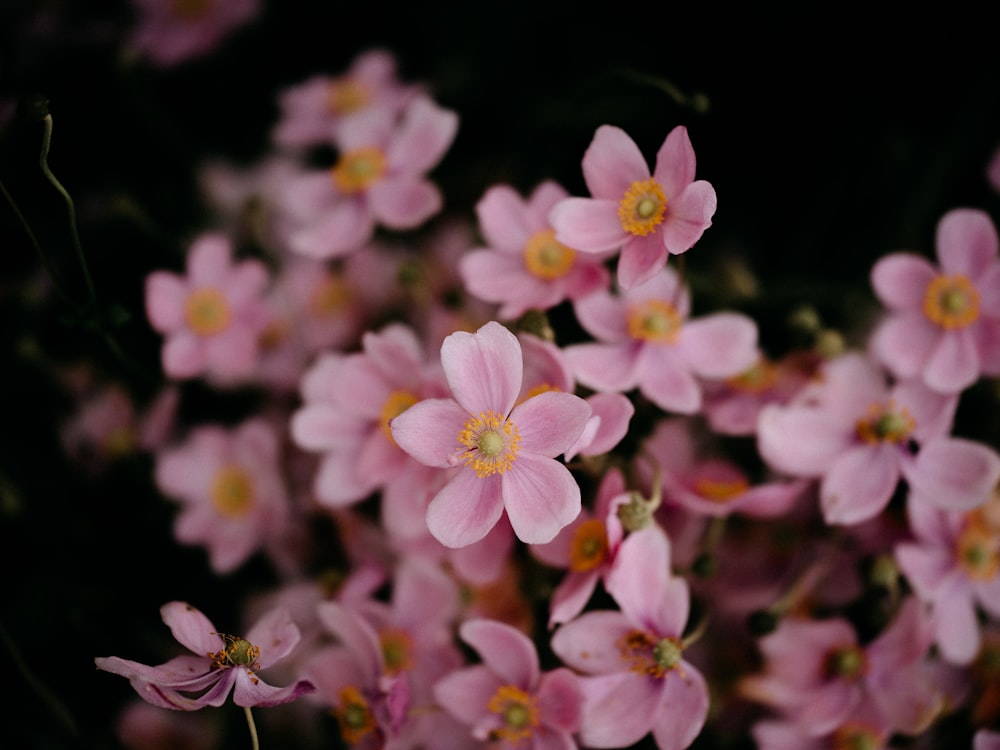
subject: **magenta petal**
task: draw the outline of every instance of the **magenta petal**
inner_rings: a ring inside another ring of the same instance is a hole
[[[936,251],[942,270],[949,274],[963,274],[975,279],[998,257],[998,236],[989,214],[976,209],[955,209],[944,215],[939,222],[936,232]]]
[[[522,384],[523,364],[521,347],[516,336],[499,323],[492,321],[484,325],[474,334],[459,330],[445,338],[441,348],[441,362],[455,399],[468,413],[475,415],[485,410],[505,417],[514,405]]]
[[[911,501],[926,502],[945,511],[967,511],[982,505],[987,499],[1000,478],[1000,458],[992,448],[974,441],[946,436],[941,436],[925,443],[910,466],[905,467],[906,478],[911,488]]]
[[[520,540],[529,544],[545,543],[551,541],[561,529],[573,521],[581,510],[580,488],[566,466],[554,459],[522,452],[517,458],[513,467],[502,475],[503,504],[515,533]]]
[[[554,457],[565,452],[581,434],[591,415],[591,408],[586,401],[570,393],[548,391],[530,398],[515,407],[510,416],[510,421],[517,426],[521,439],[522,449],[541,456]]]
[[[653,735],[659,750],[685,750],[701,732],[708,714],[709,702],[708,686],[700,672],[687,662],[681,662],[679,669],[664,678],[666,682],[661,700],[661,712],[653,728]]]
[[[397,230],[403,230],[416,228],[440,211],[443,206],[443,197],[438,187],[425,179],[417,177],[401,177],[383,180],[370,188],[368,192],[368,204],[374,218],[385,227]]]
[[[194,653],[203,656],[213,653],[221,649],[224,644],[221,637],[212,623],[202,612],[185,602],[175,601],[162,605],[160,612],[164,623],[168,626],[176,640]]]
[[[424,399],[391,420],[390,425],[393,437],[399,447],[418,461],[428,466],[444,468],[452,466],[452,458],[461,447],[457,439],[470,414],[452,399]]]
[[[629,290],[642,284],[654,277],[664,266],[667,260],[667,249],[664,243],[663,235],[658,231],[645,236],[630,236],[622,247],[616,271],[618,284],[623,290]]]
[[[484,538],[500,519],[504,508],[499,475],[479,478],[473,470],[467,469],[459,472],[441,489],[429,503],[426,519],[431,534],[446,547],[456,548],[466,546]]]
[[[630,236],[623,228],[618,213],[618,201],[570,197],[555,205],[549,215],[549,222],[556,233],[556,239],[566,245],[583,252],[598,253],[619,249]]]
[[[676,126],[667,135],[656,156],[655,167],[653,176],[663,189],[668,200],[672,200],[694,181],[696,170],[696,156],[685,126]]]
[[[900,478],[898,447],[888,444],[873,445],[861,445],[850,448],[836,459],[821,484],[820,501],[825,520],[829,524],[853,524],[873,518],[886,507]]]
[[[623,130],[615,126],[603,125],[598,128],[583,157],[582,166],[585,181],[592,196],[596,198],[620,201],[633,182],[646,180],[651,176],[648,165],[638,146]]]
[[[692,183],[668,205],[667,217],[663,227],[663,241],[670,254],[680,254],[691,248],[701,237],[706,229],[711,226],[712,220],[717,208],[717,197],[713,186],[708,182],[701,180]]]
[[[478,653],[487,667],[505,683],[513,685],[527,691],[533,691],[540,676],[540,670],[538,658],[533,642],[520,631],[512,626],[498,621],[483,619],[475,619],[464,622],[459,629],[459,636]]]
[[[938,274],[937,269],[925,258],[912,253],[894,253],[877,260],[870,273],[870,280],[875,292],[882,304],[892,310],[906,310],[921,311],[928,285]]]

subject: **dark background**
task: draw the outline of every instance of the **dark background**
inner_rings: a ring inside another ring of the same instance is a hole
[[[141,279],[153,268],[178,268],[184,242],[208,220],[196,190],[195,168],[210,155],[250,164],[267,151],[278,91],[318,73],[340,74],[360,51],[381,45],[396,53],[403,81],[426,83],[439,103],[460,113],[459,137],[435,173],[450,211],[471,218],[474,204],[490,184],[507,181],[526,192],[542,179],[555,178],[575,194],[585,194],[579,161],[599,124],[624,127],[651,159],[670,128],[687,125],[698,159],[698,177],[712,181],[720,200],[713,226],[687,260],[692,276],[711,288],[719,264],[734,256],[743,258],[760,279],[760,296],[741,304],[761,322],[763,340],[779,350],[786,341],[788,312],[801,301],[813,302],[826,324],[850,331],[864,325],[871,300],[867,271],[879,256],[904,247],[931,255],[936,222],[948,209],[970,205],[1000,216],[1000,196],[985,183],[985,164],[1000,143],[1000,78],[990,17],[944,6],[930,18],[847,10],[840,4],[790,15],[760,6],[735,16],[718,6],[678,9],[655,3],[580,5],[523,2],[436,4],[265,2],[261,17],[227,37],[213,55],[170,69],[120,64],[121,43],[134,17],[126,2],[0,2],[0,179],[26,219],[71,298],[86,299],[70,238],[65,205],[37,168],[42,126],[30,113],[42,96],[55,121],[49,164],[76,200],[80,233],[98,294],[98,313],[119,322],[115,335],[139,368],[156,370],[159,342],[143,320]],[[157,617],[159,605],[175,597],[196,602],[218,619],[233,614],[261,571],[254,565],[223,581],[209,574],[201,551],[175,546],[170,535],[171,506],[153,500],[149,457],[137,457],[96,478],[65,459],[55,430],[74,406],[60,374],[84,361],[148,398],[157,386],[116,360],[92,326],[52,295],[32,245],[7,200],[0,210],[0,672],[7,686],[0,707],[0,746],[12,748],[113,748],[112,719],[132,694],[126,681],[94,670],[93,657],[114,654],[152,663],[163,660],[171,638]],[[193,402],[222,410],[228,404],[195,394]],[[229,732],[235,747],[245,746],[244,727]],[[964,423],[991,434],[993,419]]]

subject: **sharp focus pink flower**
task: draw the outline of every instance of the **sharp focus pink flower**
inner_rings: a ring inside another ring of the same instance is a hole
[[[479,654],[484,663],[457,670],[439,680],[433,689],[439,704],[461,722],[471,727],[472,736],[481,741],[504,742],[505,746],[527,750],[569,750],[576,746],[571,737],[580,725],[582,697],[577,678],[568,668],[559,668],[542,673],[533,642],[514,627],[493,620],[479,619],[466,621],[460,628],[460,637]]]
[[[629,289],[651,278],[663,267],[669,254],[680,254],[691,248],[710,225],[717,206],[716,192],[709,182],[695,179],[695,155],[685,127],[677,126],[669,133],[657,154],[655,168],[652,175],[640,149],[625,132],[616,127],[605,125],[598,129],[583,159],[583,174],[593,198],[568,198],[554,206],[549,218],[560,242],[584,252],[598,253],[622,249],[616,272],[621,288]]]
[[[134,52],[160,66],[167,67],[207,54],[217,47],[222,39],[235,28],[249,21],[259,14],[261,5],[260,0],[132,0],[139,15],[129,41]]]
[[[474,249],[462,258],[460,269],[465,286],[469,292],[483,300],[502,304],[498,315],[508,319],[516,318],[529,309],[546,310],[567,299],[576,299],[607,285],[609,277],[601,255],[583,254],[557,241],[548,221],[549,210],[568,195],[562,187],[552,181],[540,184],[525,201],[510,186],[498,185],[490,188],[476,206],[479,227],[488,247]]]
[[[308,680],[300,680],[287,687],[278,688],[265,683],[258,673],[288,655],[299,641],[299,631],[284,609],[275,609],[266,614],[249,629],[245,637],[220,633],[204,614],[187,603],[175,601],[164,605],[160,610],[163,620],[178,641],[194,654],[176,657],[159,666],[149,666],[117,657],[99,657],[94,660],[98,668],[128,678],[139,695],[153,705],[178,710],[192,711],[208,706],[218,707],[224,703],[232,691],[235,705],[246,707],[281,705],[315,690]]]
[[[289,182],[283,196],[283,206],[291,227],[287,241],[292,251],[314,258],[323,259],[351,254],[371,240],[377,225],[394,230],[414,229],[442,209],[443,199],[438,187],[424,175],[439,162],[454,139],[458,124],[457,114],[440,107],[424,95],[410,101],[399,117],[385,110],[374,110],[360,114],[343,123],[338,132],[339,157],[332,169],[309,172]]]
[[[946,214],[939,222],[936,235],[937,267],[921,256],[910,253],[896,253],[879,260],[872,269],[871,278],[876,294],[890,311],[871,336],[871,348],[875,356],[899,378],[921,378],[927,386],[941,392],[955,393],[969,387],[982,375],[1000,375],[1000,261],[997,232],[988,214],[978,210],[958,209]]]
[[[145,285],[145,305],[151,326],[165,337],[162,352],[162,366],[167,375],[174,378],[191,378],[201,375],[227,382],[245,378],[251,374],[259,354],[259,338],[268,321],[268,313],[262,296],[269,279],[266,267],[256,259],[233,263],[230,242],[222,235],[206,234],[195,240],[188,253],[186,277],[164,271],[155,271],[147,277]]]
[[[523,364],[521,347],[516,336],[496,322],[489,322],[473,334],[457,331],[446,338],[441,349],[442,365],[454,398],[424,399],[391,421],[392,434],[397,444],[421,463],[442,468],[463,466],[430,501],[426,518],[431,534],[448,547],[462,547],[485,537],[505,511],[518,538],[527,543],[546,543],[577,516],[581,507],[579,486],[565,465],[555,459],[578,439],[592,412],[584,400],[570,393],[544,392],[515,405],[522,385]]]
[[[637,387],[644,396],[666,411],[688,414],[698,413],[702,405],[702,390],[698,377],[723,378],[741,373],[757,360],[757,327],[753,320],[742,314],[721,312],[689,320],[690,296],[671,268],[663,268],[646,282],[618,295],[605,291],[596,292],[574,303],[574,309],[581,324],[598,341],[568,346],[565,353],[579,382],[598,391],[624,392]]]

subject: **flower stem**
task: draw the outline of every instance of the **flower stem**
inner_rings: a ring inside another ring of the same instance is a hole
[[[259,750],[259,741],[257,731],[250,707],[245,705],[244,710],[250,732],[252,744],[252,750]]]

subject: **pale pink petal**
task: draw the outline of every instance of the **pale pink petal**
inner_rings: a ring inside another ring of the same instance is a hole
[[[917,544],[904,542],[897,545],[894,554],[900,569],[915,592],[922,600],[931,601],[937,598],[937,592],[953,568],[953,559],[939,549]]]
[[[433,685],[434,698],[447,712],[466,725],[474,725],[482,719],[489,701],[503,684],[498,676],[482,664],[457,670],[444,676]]]
[[[795,476],[818,477],[830,469],[834,460],[850,445],[853,438],[840,424],[832,423],[827,412],[814,409],[770,405],[761,410],[758,425],[758,448],[761,455],[768,464],[779,471]]]
[[[498,621],[483,619],[466,620],[459,628],[459,636],[479,654],[485,665],[505,683],[513,685],[527,691],[533,691],[540,676],[538,656],[532,641],[520,631],[512,626]]]
[[[911,501],[926,502],[940,509],[950,511],[968,511],[983,504],[1000,479],[1000,458],[992,448],[974,441],[946,436],[942,436],[924,443],[911,466],[904,467],[906,477],[911,489]]]
[[[482,540],[451,551],[449,559],[463,582],[476,586],[495,583],[503,574],[515,542],[515,537],[508,521],[502,518]]]
[[[375,225],[373,218],[366,204],[354,199],[347,199],[339,202],[326,211],[322,217],[302,228],[292,232],[288,239],[289,246],[292,251],[308,257],[321,260],[340,256],[356,251],[372,237]]]
[[[672,200],[694,181],[696,170],[696,157],[686,127],[677,125],[668,133],[656,156],[653,178],[661,185],[668,200]]]
[[[186,331],[181,331],[170,336],[164,343],[161,352],[161,361],[164,372],[170,377],[182,379],[194,377],[200,374],[205,366],[205,354],[200,337]]]
[[[584,712],[579,735],[582,744],[587,747],[603,748],[628,747],[637,742],[650,731],[660,717],[664,680],[652,680],[628,671],[599,677],[581,678],[581,687],[584,693]]]
[[[559,202],[569,196],[568,192],[559,184],[551,180],[545,180],[537,185],[528,198],[525,211],[533,231],[548,227],[548,216],[552,208]]]
[[[553,458],[565,452],[581,434],[591,414],[590,406],[586,401],[570,393],[547,391],[528,399],[514,408],[510,415],[510,421],[517,426],[521,439],[521,450]]]
[[[257,331],[245,328],[234,328],[219,335],[206,338],[202,344],[206,366],[212,375],[224,379],[234,379],[249,376],[258,361],[259,353],[259,337]]]
[[[971,327],[970,331],[975,343],[975,347],[979,355],[982,374],[993,376],[1000,374],[1000,318],[990,318],[982,317]]]
[[[292,415],[290,426],[292,438],[298,446],[307,450],[317,452],[333,449],[343,450],[355,444],[368,428],[367,422],[326,404],[313,403],[307,405]]]
[[[528,215],[526,203],[519,194],[509,185],[497,185],[488,189],[476,205],[475,210],[481,234],[492,249],[520,256],[528,239],[546,225],[533,223]]]
[[[380,224],[390,229],[399,230],[413,229],[419,226],[440,211],[443,206],[443,197],[438,187],[424,178],[404,176],[396,178],[388,178],[372,186],[367,193],[368,204],[372,214]]]
[[[998,257],[998,239],[997,232],[989,215],[983,211],[974,209],[955,209],[944,215],[938,225],[936,232],[936,250],[943,272],[950,274],[963,274],[975,280]]]
[[[427,524],[432,535],[447,547],[457,548],[471,544],[485,537],[500,519],[504,508],[499,474],[480,479],[473,470],[464,470],[457,473],[432,499],[427,509]]]
[[[759,354],[757,347],[758,337],[757,325],[750,317],[737,313],[717,313],[707,316],[685,321],[676,346],[694,373],[707,378],[725,378],[744,372],[757,361]]]
[[[555,205],[549,214],[549,222],[556,233],[556,240],[581,252],[598,253],[616,250],[631,236],[622,226],[618,213],[618,201],[570,197]]]
[[[661,232],[654,232],[644,236],[631,236],[627,239],[622,247],[617,267],[617,280],[620,287],[625,290],[629,290],[650,280],[664,267],[667,259],[667,249],[664,244],[664,238]]]
[[[695,181],[690,185],[668,205],[666,218],[663,227],[663,241],[670,254],[682,254],[689,249],[699,240],[706,229],[710,227],[717,208],[717,197],[713,186],[705,181]]]
[[[527,272],[522,257],[484,249],[471,251],[460,259],[459,271],[466,289],[473,295],[485,301],[499,303],[531,299],[525,287],[533,291],[538,287]]]
[[[907,311],[921,311],[927,288],[933,279],[938,275],[938,271],[930,261],[923,257],[912,253],[894,253],[877,260],[870,273],[870,281],[881,303],[892,310]]]
[[[224,235],[216,234],[203,234],[198,237],[190,247],[186,266],[188,279],[194,286],[218,286],[224,284],[229,274],[232,261],[232,249],[229,241]]]
[[[869,347],[876,358],[898,377],[909,378],[919,376],[942,334],[941,329],[929,321],[922,312],[904,312],[889,315],[880,322],[869,339]]]
[[[404,111],[399,127],[392,137],[386,151],[386,160],[392,173],[407,174],[418,174],[428,171],[440,161],[454,140],[458,126],[458,117],[455,112],[440,107],[429,98],[422,96],[413,100]]]
[[[160,610],[162,620],[167,625],[175,639],[194,653],[200,656],[206,656],[221,649],[224,644],[222,639],[211,621],[199,610],[185,602],[175,601],[163,605]]]
[[[955,393],[964,389],[973,384],[980,376],[980,363],[975,340],[968,329],[957,329],[943,332],[931,353],[924,372],[924,380],[928,386],[944,393]]]
[[[244,671],[238,669],[233,692],[233,701],[237,706],[250,707],[271,707],[291,702],[303,695],[315,692],[315,686],[307,680],[299,680],[290,685],[283,687],[275,687],[268,684],[258,677],[252,677]]]
[[[599,576],[598,572],[594,570],[583,573],[568,573],[554,590],[549,602],[550,610],[548,622],[549,629],[572,620],[583,611],[595,591]]]
[[[461,447],[457,438],[470,414],[452,399],[424,399],[390,421],[392,434],[397,445],[418,461],[429,466],[444,468],[454,465],[452,459]]]
[[[554,459],[523,453],[517,457],[514,465],[502,475],[502,487],[503,503],[514,532],[521,541],[530,544],[546,543],[552,540],[560,530],[576,518],[581,508],[580,488],[575,479],[565,466]]]
[[[283,608],[276,608],[264,614],[244,635],[247,640],[260,648],[259,662],[262,669],[270,666],[290,653],[298,643],[300,639],[300,631],[293,621],[287,609]]]
[[[608,125],[602,125],[596,130],[594,138],[585,153],[582,162],[584,179],[593,198],[612,200],[616,203],[622,199],[632,183],[649,179],[651,175],[647,162],[635,142],[620,128]]]
[[[631,340],[628,330],[627,317],[627,301],[602,290],[575,301],[573,306],[575,314],[582,327],[596,339],[601,342],[610,343],[626,342]]]
[[[566,451],[566,459],[571,460],[577,453],[588,456],[604,454],[614,448],[626,436],[631,419],[635,412],[635,408],[631,400],[623,394],[615,393],[597,393],[585,399],[592,409],[592,422],[596,418],[596,424],[590,434],[585,430],[580,439]],[[583,442],[584,435],[588,437],[587,441]]]
[[[582,696],[576,675],[568,669],[560,667],[546,673],[541,676],[536,693],[539,708],[545,724],[567,733],[575,732],[579,726],[581,719]],[[574,749],[578,746],[571,742],[566,746]]]
[[[666,535],[658,525],[653,524],[641,530],[630,533],[620,545],[611,569],[606,578],[606,587],[628,619],[644,630],[663,637],[679,637],[683,631],[690,609],[689,591],[684,579],[670,575],[670,544]]]
[[[682,356],[672,345],[650,344],[642,347],[636,366],[636,376],[640,392],[663,410],[681,414],[694,414],[701,408],[702,402],[701,386],[688,367]]]
[[[974,603],[967,588],[958,584],[957,579],[953,579],[951,585],[944,587],[935,602],[936,642],[945,660],[953,664],[966,665],[972,662],[980,649],[981,635],[979,622]]]
[[[635,624],[618,610],[598,610],[583,613],[580,617],[560,626],[551,639],[552,649],[562,662],[575,669],[590,674],[611,674],[622,671],[625,666],[617,643],[635,629]]]
[[[457,402],[471,414],[478,414],[483,411],[492,411],[499,415],[508,415],[521,389],[523,365],[521,348],[516,336],[499,323],[492,321],[483,326],[474,334],[463,331],[456,332],[446,337],[441,348],[441,361],[449,384]]]
[[[836,459],[823,480],[820,491],[820,502],[824,517],[828,524],[852,525],[872,518],[885,509],[900,478],[898,447],[888,444],[861,445],[850,448]]]
[[[188,291],[186,283],[179,275],[163,271],[150,273],[145,282],[145,305],[146,313],[152,327],[160,333],[165,333],[176,329],[184,325],[185,315],[184,309]]]
[[[708,686],[700,672],[689,663],[682,661],[678,668],[666,677],[664,690],[661,700],[661,712],[653,728],[653,734],[659,750],[685,750],[701,732],[708,714],[709,702]]]

